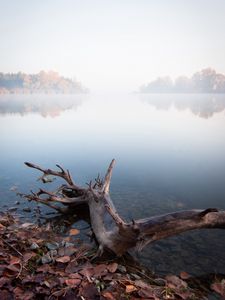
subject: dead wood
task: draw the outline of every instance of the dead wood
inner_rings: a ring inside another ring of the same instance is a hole
[[[104,249],[112,251],[118,256],[122,255],[129,249],[135,247],[140,250],[149,243],[190,230],[206,228],[225,228],[225,211],[220,210],[213,208],[208,208],[204,210],[194,210],[180,211],[163,215],[127,222],[118,214],[109,194],[110,184],[113,167],[116,161],[112,159],[103,181],[98,176],[94,183],[90,182],[87,188],[83,188],[74,182],[68,170],[66,172],[61,166],[56,165],[60,171],[56,171],[49,169],[44,169],[39,166],[26,162],[27,166],[41,171],[43,174],[40,179],[45,183],[50,182],[48,176],[62,177],[67,183],[62,185],[55,192],[51,192],[41,189],[37,193],[32,192],[28,195],[23,196],[30,201],[34,201],[42,203],[62,213],[75,209],[79,205],[88,205],[91,225],[94,234],[99,245],[99,249],[98,253],[100,256]],[[55,205],[59,203],[63,205]]]

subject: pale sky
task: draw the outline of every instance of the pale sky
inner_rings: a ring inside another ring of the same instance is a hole
[[[208,66],[214,68],[219,72],[225,73],[225,0],[35,0],[0,0],[0,72],[19,72],[36,73],[42,70],[54,70],[67,77],[76,78],[93,91],[108,91],[112,92],[123,91],[131,92],[137,90],[139,86],[148,82],[159,76],[169,75],[173,78],[180,75],[189,75]]]

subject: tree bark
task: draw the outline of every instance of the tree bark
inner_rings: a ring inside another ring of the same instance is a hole
[[[39,178],[44,183],[51,182],[49,176],[54,176],[63,178],[67,183],[59,187],[56,192],[51,192],[41,189],[37,192],[22,196],[30,201],[34,201],[42,203],[56,210],[61,213],[65,213],[74,209],[79,205],[87,205],[89,208],[91,226],[99,246],[98,256],[106,249],[112,251],[119,256],[123,255],[128,249],[135,247],[139,250],[142,250],[144,246],[155,241],[187,231],[195,229],[208,228],[225,228],[225,211],[220,211],[214,208],[210,208],[203,210],[193,210],[181,211],[128,222],[122,219],[118,213],[110,197],[109,191],[112,172],[115,161],[113,159],[109,166],[104,181],[97,177],[94,183],[90,182],[87,188],[81,187],[74,182],[68,170],[64,170],[61,166],[56,165],[60,171],[56,171],[49,169],[45,169],[31,163],[25,162],[27,166],[41,171],[44,174]],[[63,205],[55,205],[59,203]]]

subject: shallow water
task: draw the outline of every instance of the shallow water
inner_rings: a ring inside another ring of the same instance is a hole
[[[58,163],[70,169],[75,180],[81,185],[95,178],[99,172],[103,176],[108,164],[113,157],[117,161],[112,180],[111,195],[120,213],[127,219],[140,218],[181,209],[214,207],[225,208],[225,95],[143,95],[133,94],[131,95],[107,95],[45,96],[9,95],[0,97],[0,131],[1,135],[0,176],[0,196],[2,210],[4,205],[15,206],[15,201],[19,200],[15,191],[26,192],[40,184],[36,180],[40,173],[24,166],[23,162],[28,161],[52,168]],[[201,230],[170,238],[147,247],[140,255],[139,259],[158,273],[165,274],[172,272],[186,271],[194,275],[202,275],[216,272],[225,273],[225,233],[221,230]]]

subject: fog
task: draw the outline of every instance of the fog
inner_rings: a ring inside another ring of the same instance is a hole
[[[30,1],[26,0],[16,1],[6,1],[0,0],[0,16],[1,24],[0,28],[1,40],[0,48],[1,60],[0,72],[14,72],[37,73],[41,70],[54,70],[65,76],[73,79],[75,77],[93,92],[108,91],[108,92],[123,91],[130,92],[160,76],[169,76],[173,79],[181,75],[191,76],[195,71],[211,66],[220,73],[225,73],[225,62],[224,58],[225,44],[224,34],[225,22],[224,14],[225,8],[225,2],[221,0],[180,1],[176,0],[166,1],[136,0],[110,1],[100,0]]]

